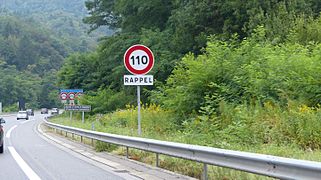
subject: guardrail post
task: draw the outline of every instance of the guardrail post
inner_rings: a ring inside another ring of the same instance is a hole
[[[126,147],[126,158],[129,158],[129,147]]]
[[[65,133],[65,137],[67,137],[67,130]]]
[[[202,180],[208,180],[208,173],[207,164],[204,163],[203,170],[203,176]]]
[[[92,122],[91,127],[92,130],[95,131],[95,126],[94,122]],[[94,139],[92,137],[91,142],[92,146],[94,146]]]
[[[159,155],[160,154],[156,153],[156,167],[159,167]]]
[[[83,136],[80,136],[81,143],[83,143]]]

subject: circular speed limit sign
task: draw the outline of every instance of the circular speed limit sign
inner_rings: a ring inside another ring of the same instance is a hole
[[[134,45],[127,49],[127,50],[124,55],[124,63],[127,70],[131,73],[135,75],[142,75],[146,74],[153,68],[154,64],[154,57],[152,51],[147,47],[143,45]]]
[[[69,96],[69,100],[74,100],[75,98],[75,93],[73,92],[71,92],[67,95]]]
[[[67,98],[67,93],[61,93],[60,96],[61,100],[66,100]]]

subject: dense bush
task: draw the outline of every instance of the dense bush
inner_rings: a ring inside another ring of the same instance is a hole
[[[99,92],[90,92],[92,93],[81,98],[81,104],[85,104],[93,106],[92,107],[92,112],[95,113],[104,113],[111,112],[118,109],[125,108],[125,106],[130,99],[136,99],[131,95],[125,94],[125,91],[117,92],[110,89],[101,89],[97,91]]]
[[[289,100],[300,102],[309,106],[315,106],[321,101],[320,97],[321,91],[320,72],[321,66],[320,55],[321,49],[321,44],[314,44],[304,45],[289,43],[285,43],[274,45],[265,39],[265,32],[263,28],[258,28],[251,38],[245,39],[238,45],[233,39],[229,42],[224,42],[213,38],[209,39],[208,45],[203,55],[196,57],[192,54],[186,55],[178,65],[169,78],[166,85],[153,93],[152,100],[162,103],[164,107],[174,110],[184,118],[184,114],[190,114],[195,111],[210,116],[216,113],[220,102],[223,101],[236,104],[253,104],[258,103],[262,105],[266,102],[270,102],[286,106]]]

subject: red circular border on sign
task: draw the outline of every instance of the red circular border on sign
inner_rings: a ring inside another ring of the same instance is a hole
[[[79,98],[83,93],[79,92],[78,91],[75,95],[75,99]]]
[[[61,100],[67,100],[68,96],[67,93],[64,92],[63,91],[60,95]],[[65,98],[62,98],[62,95],[65,94]]]
[[[70,100],[74,100],[75,98],[75,93],[74,92],[70,92],[69,94],[68,92],[68,99]],[[71,98],[70,98],[71,93],[72,95],[73,93],[74,97],[73,99]]]
[[[147,47],[143,45],[134,45],[127,49],[127,50],[124,55],[124,63],[127,70],[131,73],[137,75],[142,75],[146,74],[153,68],[154,64],[154,57],[152,51]],[[135,69],[131,66],[129,62],[131,53],[132,53],[137,50],[141,50],[147,53],[147,54],[149,58],[149,62],[148,66],[144,69],[140,70]]]

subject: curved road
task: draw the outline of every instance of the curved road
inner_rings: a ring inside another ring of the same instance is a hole
[[[5,152],[0,155],[0,179],[21,180],[30,179],[35,180],[39,179],[54,180],[72,180],[93,179],[97,180],[104,179],[110,179],[114,180],[123,179],[115,174],[112,170],[96,162],[92,161],[68,151],[68,150],[54,145],[43,138],[37,131],[37,127],[44,117],[43,115],[36,113],[28,120],[21,120],[17,121],[15,115],[4,117],[6,124],[4,124],[5,134]]]

